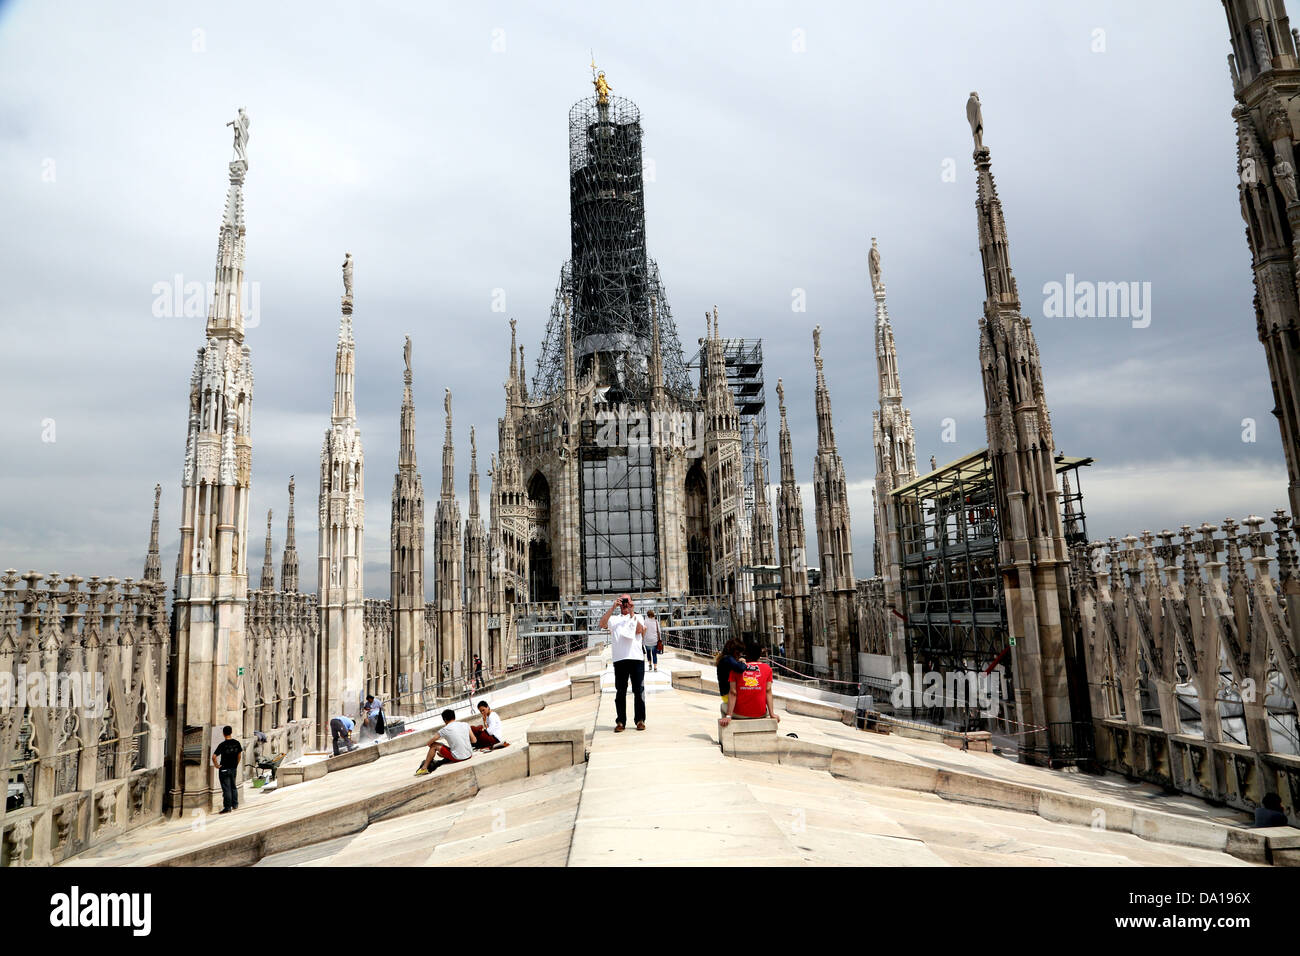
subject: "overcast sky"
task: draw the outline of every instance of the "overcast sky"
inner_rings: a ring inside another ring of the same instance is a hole
[[[0,1],[0,323],[0,568],[139,577],[147,545],[153,484],[161,482],[164,578],[172,580],[190,375],[205,319],[155,316],[156,283],[210,281],[232,143],[226,123],[242,105],[251,119],[246,197],[247,277],[258,285],[259,323],[247,333],[255,375],[251,569],[259,573],[266,509],[274,508],[278,567],[289,473],[296,473],[303,588],[315,587],[317,463],[330,408],[343,252],[355,255],[357,404],[367,456],[366,591],[387,597],[389,502],[397,454],[403,335],[412,335],[422,472],[431,502],[439,486],[442,388],[453,389],[459,494],[467,493],[469,426],[478,426],[484,473],[500,413],[512,315],[533,365],[568,245],[567,110],[590,91],[591,52],[616,92],[639,104],[653,177],[646,185],[647,233],[688,355],[716,303],[725,335],[764,339],[771,452],[776,453],[775,379],[784,377],[799,481],[810,483],[815,440],[811,327],[820,322],[839,445],[850,483],[857,576],[871,574],[871,410],[877,402],[867,250],[878,236],[906,403],[916,424],[918,463],[946,462],[985,444],[976,332],[983,299],[966,97],[978,89],[1025,312],[1035,321],[1058,450],[1097,458],[1082,484],[1093,537],[1269,512],[1285,503],[1285,474],[1263,351],[1255,334],[1250,265],[1237,198],[1227,24],[1218,2],[830,3],[481,4],[407,3],[44,4]],[[1043,286],[1070,275],[1086,281],[1151,283],[1150,320],[1045,317]],[[804,487],[810,548],[815,548],[811,487]],[[956,421],[956,442],[941,441],[943,419]],[[1243,418],[1257,422],[1256,441],[1243,441]],[[494,290],[504,290],[506,312],[493,312]]]

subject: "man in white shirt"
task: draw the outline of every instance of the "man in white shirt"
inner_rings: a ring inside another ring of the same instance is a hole
[[[644,731],[646,713],[643,686],[645,668],[642,639],[646,631],[644,619],[634,611],[633,602],[628,594],[622,594],[598,622],[600,627],[609,629],[612,640],[612,656],[615,677],[616,733],[624,732],[626,723],[626,691],[630,678],[634,696],[634,714],[637,730]]]
[[[415,776],[425,775],[435,769],[443,763],[458,762],[469,759],[473,754],[473,729],[466,723],[457,721],[453,710],[447,709],[442,712],[443,726],[429,742],[429,749]],[[440,762],[434,758],[441,758]]]

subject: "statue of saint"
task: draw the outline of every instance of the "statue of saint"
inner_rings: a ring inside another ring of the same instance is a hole
[[[451,393],[449,388],[445,388],[444,406],[447,417],[450,418],[451,414]]]
[[[871,249],[869,253],[869,268],[871,281],[874,292],[878,293],[882,291],[882,285],[880,265],[880,256],[878,250],[876,238],[873,236]]]
[[[611,88],[605,78],[605,73],[601,70],[593,81],[593,84],[596,90],[599,103],[603,105],[607,104],[609,95]]]
[[[405,370],[408,377],[411,373],[411,340],[408,334],[405,338],[404,353]]]
[[[974,140],[976,153],[983,149],[982,138],[983,128],[981,104],[977,92],[972,91],[967,103],[966,110],[968,119]]]
[[[234,149],[237,161],[247,163],[246,147],[248,139],[249,121],[244,108],[240,108],[236,119],[225,124],[234,128]]]
[[[342,266],[345,291],[345,297],[351,298],[353,294],[353,261],[350,252],[345,253],[345,260]]]

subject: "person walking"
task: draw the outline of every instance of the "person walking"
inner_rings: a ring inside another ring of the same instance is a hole
[[[642,638],[646,661],[650,666],[650,670],[657,671],[657,660],[660,652],[661,636],[658,620],[653,610],[648,610],[645,616],[645,632]]]
[[[213,765],[217,768],[223,799],[223,808],[221,814],[229,813],[238,808],[238,796],[237,773],[243,750],[242,745],[232,737],[233,729],[228,725],[222,729],[224,739],[214,750],[212,756]]]
[[[645,662],[643,658],[643,639],[646,629],[644,619],[636,613],[630,595],[622,594],[599,620],[599,627],[609,629],[612,640],[612,659],[614,668],[616,720],[615,733],[624,732],[626,725],[626,698],[627,684],[631,681],[634,698],[634,716],[638,732],[645,729],[646,710],[643,690]]]
[[[476,687],[481,688],[483,685],[483,663],[480,655],[475,655],[473,660],[474,662],[474,670]]]

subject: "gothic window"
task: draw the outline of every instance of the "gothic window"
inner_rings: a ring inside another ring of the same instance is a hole
[[[708,594],[708,534],[705,480],[702,467],[698,461],[688,471],[685,481],[685,500],[688,586],[690,595]]]
[[[584,589],[597,592],[657,590],[659,586],[654,471],[651,449],[647,443],[624,448],[584,447],[581,452],[580,491],[582,502],[582,552]]]

